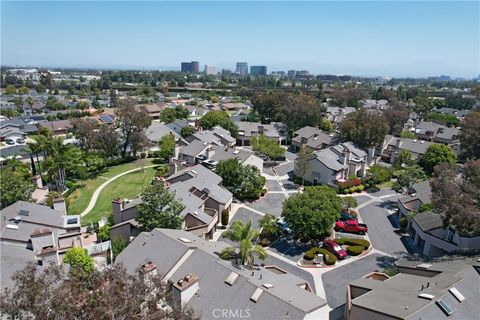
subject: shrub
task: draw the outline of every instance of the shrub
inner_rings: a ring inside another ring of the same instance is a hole
[[[267,238],[262,238],[259,242],[259,243],[262,247],[266,247],[270,246],[271,242],[271,240]]]
[[[347,253],[353,256],[356,256],[362,253],[364,249],[362,246],[358,246],[352,245],[347,247]]]
[[[367,249],[370,247],[370,242],[367,240],[362,239],[344,238],[338,238],[340,239],[335,239],[336,242],[341,245],[357,246],[361,246],[362,248],[366,250]]]
[[[228,225],[229,219],[229,211],[227,209],[223,209],[225,210],[222,210],[221,218],[221,222],[224,226]]]
[[[349,193],[353,193],[356,192],[356,187],[354,187],[356,186],[352,187],[349,189]]]
[[[406,229],[408,225],[408,218],[406,216],[402,216],[399,221],[400,228],[402,229]]]
[[[365,188],[365,186],[364,185],[360,185],[358,186],[357,187],[357,191],[362,192]]]
[[[107,225],[103,225],[105,226],[100,227],[97,234],[99,238],[103,241],[107,241],[110,237],[110,227]]]
[[[306,260],[310,261],[314,259],[315,258],[317,254],[323,254],[324,262],[327,265],[333,265],[336,263],[337,259],[335,255],[329,251],[323,248],[313,247],[306,252],[303,258]]]

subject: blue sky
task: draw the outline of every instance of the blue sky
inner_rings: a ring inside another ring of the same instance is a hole
[[[212,64],[233,69],[235,61],[247,61],[250,65],[263,64],[268,66],[269,70],[306,69],[316,73],[400,76],[422,76],[446,74],[463,77],[477,76],[480,72],[480,9],[478,1],[464,2],[431,1],[427,2],[408,2],[404,1],[374,2],[359,1],[353,2],[235,2],[231,1],[189,2],[117,2],[72,2],[36,2],[2,1],[1,14],[1,61],[3,65],[75,66],[169,68],[178,67],[181,61],[199,60],[201,65]]]

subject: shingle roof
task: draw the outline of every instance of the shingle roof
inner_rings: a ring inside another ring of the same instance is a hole
[[[422,140],[402,138],[398,138],[391,135],[387,135],[385,139],[386,139],[386,145],[392,146],[396,147],[398,139],[401,142],[399,150],[405,150],[410,151],[414,153],[422,155],[426,152],[427,148],[433,144],[433,142],[426,141]]]
[[[424,232],[440,228],[443,228],[443,223],[441,217],[437,214],[420,213],[416,215],[415,214],[414,220]]]
[[[170,128],[166,125],[162,123],[157,122],[153,122],[146,130],[145,128],[145,133],[147,137],[150,141],[158,142],[159,141],[165,136],[169,134],[173,134],[177,139],[181,136],[175,131]]]
[[[198,278],[200,288],[197,295],[192,296],[187,303],[201,319],[211,319],[213,310],[225,308],[243,310],[249,309],[251,319],[281,319],[287,317],[291,319],[303,319],[306,314],[326,305],[326,301],[312,293],[307,291],[300,287],[306,281],[291,274],[278,274],[266,268],[261,268],[252,275],[250,270],[219,259],[217,254],[228,245],[223,242],[212,242],[204,240],[184,231],[163,229],[156,229],[149,233],[142,233],[118,256],[117,263],[125,263],[128,272],[136,272],[139,266],[150,261],[157,265],[157,269],[160,274],[169,276],[168,280],[174,282],[193,272]],[[239,275],[231,286],[224,282],[233,272]],[[257,301],[253,302],[250,298],[254,292],[259,289],[263,290]],[[271,284],[270,289],[263,285],[267,283]]]

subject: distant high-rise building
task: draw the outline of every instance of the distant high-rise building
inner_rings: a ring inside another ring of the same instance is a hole
[[[289,78],[295,78],[296,76],[296,70],[288,70],[287,74]]]
[[[250,69],[250,74],[253,75],[267,75],[267,67],[265,66],[251,66]]]
[[[225,75],[230,74],[234,73],[231,71],[233,70],[227,69],[222,69],[221,73]]]
[[[236,73],[240,75],[247,75],[248,73],[248,63],[246,62],[237,62],[236,65]]]
[[[205,71],[204,69],[205,74],[210,75],[216,75],[218,73],[218,69],[217,66],[213,65],[205,65]]]
[[[187,73],[199,73],[200,70],[199,63],[198,61],[192,61],[190,62],[182,62],[181,65],[181,71]]]

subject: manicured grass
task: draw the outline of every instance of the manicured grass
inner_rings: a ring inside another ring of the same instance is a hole
[[[391,189],[394,182],[393,180],[389,180],[389,181],[382,183],[376,186],[378,187],[378,188],[382,190],[385,189]]]
[[[102,184],[110,178],[116,175],[132,169],[139,168],[142,164],[141,160],[145,166],[152,165],[151,159],[143,159],[107,168],[95,178],[77,182],[81,187],[73,192],[67,199],[69,204],[68,211],[69,214],[80,214],[84,210],[85,210],[95,190]]]
[[[112,211],[112,199],[117,198],[133,198],[138,196],[144,188],[150,185],[157,169],[155,167],[151,168],[147,168],[143,171],[136,171],[120,177],[109,184],[106,188],[102,190],[92,211],[82,218],[82,224],[85,225],[91,222],[96,222],[103,217],[108,217]]]

